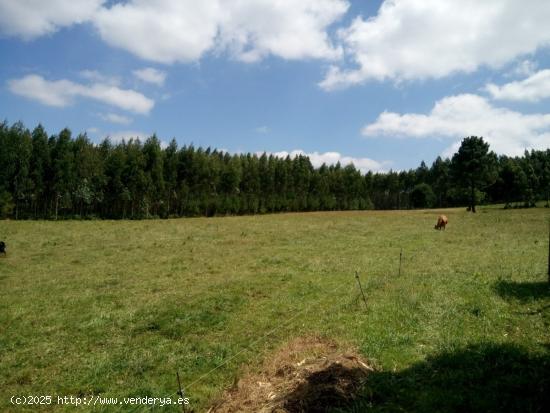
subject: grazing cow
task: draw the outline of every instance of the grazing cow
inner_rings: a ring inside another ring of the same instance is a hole
[[[445,230],[445,228],[448,222],[448,218],[444,215],[440,215],[438,218],[437,223],[434,228],[440,230],[442,229]]]
[[[6,246],[4,241],[0,241],[0,254],[4,255],[5,257],[6,253]]]

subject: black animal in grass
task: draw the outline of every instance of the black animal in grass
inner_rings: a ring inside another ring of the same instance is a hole
[[[2,255],[6,256],[6,245],[4,241],[0,241],[0,255]]]

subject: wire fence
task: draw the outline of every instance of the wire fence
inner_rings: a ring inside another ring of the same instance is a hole
[[[297,311],[289,318],[283,322],[279,323],[273,328],[262,335],[247,345],[242,347],[240,350],[197,378],[192,381],[185,386],[187,389],[191,388],[209,376],[216,371],[222,368],[242,354],[253,349],[257,345],[277,332],[288,328],[298,319],[302,316],[310,312],[315,308],[327,302],[319,299],[318,301],[309,305],[302,309]],[[342,282],[335,288],[329,291],[326,295],[326,297],[332,297],[347,286],[349,287],[349,293],[351,294],[358,286],[351,284],[351,288],[346,282]],[[337,301],[329,306],[325,306],[325,312],[332,308],[337,304],[341,304]],[[174,395],[178,395],[179,391],[174,393]],[[353,280],[351,276],[349,280]]]

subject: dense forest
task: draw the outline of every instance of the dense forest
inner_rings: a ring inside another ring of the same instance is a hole
[[[59,134],[49,136],[41,124],[30,131],[20,122],[10,125],[5,122],[0,125],[0,217],[20,219],[39,218],[134,218],[224,215],[295,211],[381,209],[398,209],[464,206],[477,203],[503,203],[508,207],[530,207],[538,200],[548,201],[550,186],[550,150],[525,152],[522,157],[495,156],[481,138],[465,139],[458,153],[451,159],[437,158],[429,168],[423,161],[417,169],[363,174],[352,165],[323,165],[315,169],[307,156],[279,158],[272,155],[236,154],[188,145],[178,148],[175,140],[162,149],[159,139],[154,135],[145,140],[131,139],[116,144],[107,139],[96,145],[84,134],[73,137],[70,130],[64,128]],[[468,148],[467,142],[474,144],[475,148]]]

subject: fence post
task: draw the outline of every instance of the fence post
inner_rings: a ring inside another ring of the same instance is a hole
[[[179,371],[176,371],[177,378],[179,391],[177,392],[180,396],[183,400],[184,398],[184,393],[182,389],[181,384],[179,373]],[[185,413],[186,413],[186,411],[185,402],[183,402],[181,406],[182,406],[182,412]]]
[[[358,272],[356,270],[355,275],[355,277],[358,283],[363,299],[366,308],[368,311],[368,308],[366,298],[363,291],[362,286],[360,281]]]

